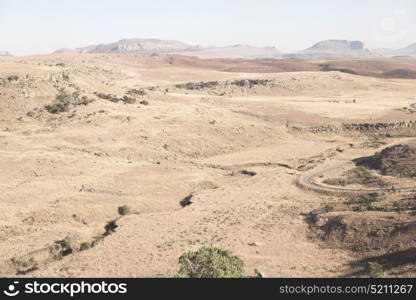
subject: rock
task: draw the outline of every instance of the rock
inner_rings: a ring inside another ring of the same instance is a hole
[[[254,269],[254,272],[258,278],[265,278],[266,276],[265,274],[257,269]]]
[[[181,200],[180,203],[180,204],[183,208],[188,206],[192,204],[193,202],[190,200],[193,198],[193,194],[191,194]]]
[[[259,242],[251,242],[247,245],[252,246],[260,246],[263,245]]]

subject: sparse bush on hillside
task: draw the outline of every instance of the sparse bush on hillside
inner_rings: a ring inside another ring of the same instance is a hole
[[[374,193],[367,193],[369,194],[365,194],[350,196],[348,202],[347,200],[346,204],[353,204],[370,205],[377,201],[378,201],[379,195],[380,194]]]
[[[131,213],[131,208],[129,206],[125,205],[118,207],[118,213],[122,216],[129,215],[127,214]]]
[[[324,211],[328,213],[334,211],[335,208],[333,204],[326,204],[324,207]]]
[[[376,278],[380,277],[380,276],[383,272],[383,266],[376,262],[369,262],[368,265],[369,273],[371,278]]]
[[[49,113],[56,114],[63,112],[65,112],[69,111],[69,103],[67,102],[58,102],[48,105],[46,105],[45,108]]]
[[[210,81],[208,82],[190,82],[182,84],[179,84],[175,85],[175,87],[181,89],[194,90],[198,90],[206,88],[211,88],[215,87],[219,85],[219,82],[217,81]]]
[[[108,100],[112,102],[115,102],[116,103],[120,101],[120,99],[115,96],[111,94],[97,93],[95,93],[96,96],[101,99]]]
[[[92,247],[92,246],[91,242],[85,242],[81,243],[80,247],[80,251],[84,251]]]
[[[88,96],[85,96],[81,97],[77,104],[78,105],[85,105],[85,106],[93,102],[94,100],[87,97]]]
[[[131,89],[129,90],[128,90],[126,94],[131,95],[135,95],[142,96],[146,95],[146,93],[144,89]]]
[[[247,87],[252,88],[253,86],[260,85],[266,86],[272,80],[262,79],[249,79],[247,80],[236,80],[232,82],[230,82],[234,85],[241,87]]]
[[[125,95],[121,98],[121,101],[127,104],[134,104],[136,101],[136,99]]]
[[[118,98],[117,96],[110,94],[99,93],[95,93],[95,95],[99,98],[110,101],[116,103],[117,103],[121,101],[128,104],[132,104],[136,102],[136,99],[125,95],[121,98]]]
[[[246,87],[251,88],[255,86],[260,85],[265,86],[271,82],[271,80],[267,79],[241,79],[243,80],[227,81],[221,84],[226,85],[233,85],[239,87]],[[195,90],[199,90],[207,88],[213,88],[218,86],[222,83],[217,81],[209,81],[207,82],[191,82],[180,84],[175,85],[175,87],[180,89]]]
[[[45,106],[45,109],[50,113],[56,114],[64,112],[68,112],[70,108],[70,105],[87,105],[92,102],[93,102],[93,100],[88,98],[89,97],[83,96],[81,97],[80,93],[77,91],[70,93],[64,90],[60,90],[60,91],[56,96],[55,101],[51,104]]]
[[[49,113],[56,114],[69,111],[71,96],[70,94],[65,91],[60,91],[58,95],[56,96],[55,101],[55,102],[49,105],[46,105],[45,108]]]
[[[16,81],[20,80],[19,79],[19,76],[15,75],[10,75],[12,76],[8,76],[7,79],[9,82]]]
[[[360,166],[353,169],[347,171],[343,174],[341,178],[332,178],[324,180],[323,183],[331,185],[345,186],[354,184],[358,184],[367,186],[376,187],[382,187],[386,185],[386,184],[382,179],[378,177],[373,175],[367,168]]]
[[[242,260],[228,251],[213,247],[204,247],[195,252],[190,251],[182,255],[179,259],[180,269],[178,273],[178,277],[189,278],[240,278],[244,276],[244,264]]]

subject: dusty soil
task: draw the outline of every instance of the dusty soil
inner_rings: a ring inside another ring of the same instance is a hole
[[[310,238],[310,228],[304,216],[326,204],[329,196],[299,188],[294,180],[309,170],[360,156],[367,152],[373,136],[360,133],[338,133],[314,134],[302,127],[356,121],[413,120],[412,113],[402,108],[415,103],[416,84],[413,79],[387,79],[336,72],[318,72],[320,61],[283,60],[277,68],[272,61],[202,60],[177,56],[97,55],[52,55],[0,59],[0,228],[2,276],[32,276],[65,277],[71,276],[162,277],[174,275],[178,268],[177,260],[183,252],[213,245],[231,250],[245,261],[247,275],[254,275],[254,268],[271,277],[310,277],[345,276],[355,269],[351,266],[358,258],[349,247],[339,248],[328,247]],[[91,102],[69,100],[63,113],[49,113],[44,106],[55,103],[62,91],[88,98]],[[197,90],[175,87],[178,83],[220,81],[219,87]],[[244,87],[227,84],[236,80],[271,80],[272,85]],[[98,97],[99,93],[120,98],[128,95],[136,100],[114,102]],[[119,216],[119,206],[130,207],[130,213]],[[145,91],[131,96],[133,89]]]

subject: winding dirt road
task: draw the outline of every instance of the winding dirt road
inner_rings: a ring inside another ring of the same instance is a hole
[[[370,157],[368,156],[357,158],[344,162],[322,169],[313,172],[299,179],[299,182],[301,185],[314,190],[324,192],[339,193],[351,193],[360,194],[387,191],[391,190],[391,187],[387,188],[358,188],[350,188],[346,187],[334,186],[327,185],[315,180],[326,173],[351,165],[355,165],[359,164],[363,162]],[[396,144],[410,140],[414,140],[414,138],[404,138],[384,146],[379,149],[375,150],[378,151],[384,148],[389,147]],[[398,189],[401,191],[413,190],[416,188],[415,187],[407,187]]]

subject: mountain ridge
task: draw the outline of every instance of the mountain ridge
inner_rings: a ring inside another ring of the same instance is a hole
[[[123,39],[116,42],[105,44],[92,45],[74,49],[69,49],[65,48],[56,50],[53,54],[72,53],[109,53],[132,54],[179,54],[199,57],[202,58],[273,58],[280,57],[281,53],[274,47],[258,47],[242,44],[218,47],[214,46],[208,46],[192,45],[174,40],[146,39]]]

